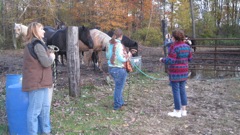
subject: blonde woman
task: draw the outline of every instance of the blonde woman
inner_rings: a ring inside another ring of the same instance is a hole
[[[44,35],[45,31],[43,29],[43,25],[37,22],[31,22],[28,27],[26,39],[26,45],[24,50],[23,63],[23,75],[22,90],[29,93],[29,104],[27,114],[27,126],[29,135],[37,135],[39,130],[41,134],[50,134],[51,130],[50,121],[50,107],[49,88],[51,88],[53,84],[52,77],[52,71],[51,66],[55,58],[55,55],[49,51],[46,45],[43,40]]]

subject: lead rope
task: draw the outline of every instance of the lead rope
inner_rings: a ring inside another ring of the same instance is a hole
[[[144,72],[133,62],[130,63],[133,65],[134,69],[135,68],[141,73],[147,77],[154,80],[162,80],[166,81],[169,79],[167,77],[157,78],[156,78],[152,76],[148,75]]]
[[[131,63],[134,69],[135,68],[136,69],[141,73],[147,77],[154,80],[164,80],[165,81],[166,80],[167,82],[168,78],[164,77],[160,78],[156,78],[148,75],[141,70],[134,62],[131,62]],[[128,84],[127,97],[127,103],[129,103],[130,88],[131,86],[131,78],[130,80],[131,75],[130,74],[132,73],[129,73],[129,80]]]
[[[53,89],[55,85],[56,87],[57,77],[57,71],[56,64],[55,59],[52,65],[52,67],[53,75],[52,73],[53,77]]]
[[[55,85],[56,87],[57,77],[57,71],[56,60],[57,58],[54,59],[51,69],[52,67],[52,70],[53,74],[52,72],[53,80],[53,90]],[[57,46],[53,45],[48,45],[48,48],[53,52],[56,54],[59,50],[59,48]]]

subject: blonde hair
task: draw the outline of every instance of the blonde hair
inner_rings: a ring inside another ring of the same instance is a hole
[[[111,44],[115,44],[117,42],[114,40],[122,36],[123,34],[123,33],[121,29],[117,28],[114,32],[114,33],[111,40],[110,41]]]
[[[26,42],[29,43],[31,42],[33,38],[36,38],[42,41],[43,42],[44,42],[42,38],[42,37],[39,36],[38,30],[41,26],[42,27],[44,26],[40,23],[36,22],[33,22],[29,24],[28,27],[26,38]]]

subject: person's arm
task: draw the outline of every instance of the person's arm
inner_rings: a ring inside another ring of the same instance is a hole
[[[177,56],[177,52],[173,49],[173,46],[171,46],[170,49],[170,51],[167,57],[163,58],[160,59],[161,62],[166,64],[169,65],[176,63]]]
[[[48,57],[47,52],[44,47],[40,44],[36,44],[34,47],[34,50],[36,54],[39,61],[43,67],[50,67],[52,64],[55,58],[56,57],[50,56],[49,55]]]
[[[188,61],[191,62],[193,57],[193,55],[192,57],[193,52],[190,46],[189,48],[189,52]]]

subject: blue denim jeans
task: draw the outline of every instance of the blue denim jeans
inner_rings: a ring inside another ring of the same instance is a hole
[[[51,129],[50,120],[50,110],[49,93],[49,89],[47,88],[41,88],[43,89],[34,90],[29,92],[29,103],[27,115],[27,123],[29,135],[37,135],[38,132],[48,134],[46,133],[50,133]],[[39,128],[41,129],[38,129]]]
[[[121,68],[117,68],[113,67],[112,69],[110,66],[109,71],[110,75],[113,77],[115,85],[114,93],[113,97],[114,95],[114,110],[117,110],[118,109],[124,104],[123,93],[124,88],[126,80],[128,74],[126,70],[127,69]]]
[[[171,82],[172,90],[174,101],[174,109],[176,110],[180,110],[182,106],[186,106],[187,104],[187,99],[185,87],[186,83],[186,81],[182,81],[178,82]]]

